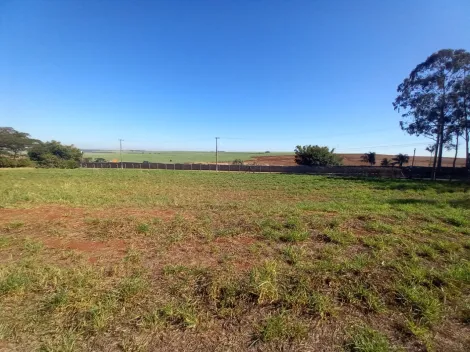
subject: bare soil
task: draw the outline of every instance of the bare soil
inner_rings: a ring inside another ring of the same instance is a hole
[[[255,162],[259,165],[293,166],[296,165],[294,158],[294,155],[280,155],[276,156],[261,156],[253,158],[250,162]],[[339,154],[343,159],[343,164],[346,166],[363,166],[366,164],[360,160],[363,154]],[[432,161],[429,156],[416,156],[414,164],[416,166],[428,166],[432,165]],[[380,162],[383,158],[392,159],[395,155],[380,154],[376,154],[377,165],[380,165]],[[442,161],[443,166],[450,167],[453,165],[453,158],[449,157],[444,157]],[[458,158],[456,162],[456,167],[463,167],[465,164],[465,158]],[[411,165],[411,156],[410,159],[410,163],[405,165]]]

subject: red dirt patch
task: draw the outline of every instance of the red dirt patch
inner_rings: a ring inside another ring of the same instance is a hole
[[[296,166],[294,155],[279,155],[277,156],[264,156],[254,157],[249,161],[253,161],[260,165],[287,166]],[[343,158],[343,165],[348,166],[366,166],[368,165],[360,160],[362,154],[337,154]],[[416,156],[414,166],[430,166],[430,156]],[[383,158],[392,159],[395,155],[377,154],[376,157],[377,165],[380,165],[380,162]],[[452,166],[453,158],[449,157],[444,157],[442,161],[442,165],[448,167]],[[456,163],[457,167],[465,165],[465,158],[458,158]],[[411,165],[411,156],[410,158],[410,164],[405,165]]]
[[[106,250],[121,251],[119,252],[125,251],[127,247],[126,243],[122,240],[97,241],[77,240],[69,240],[53,239],[49,238],[44,240],[44,244],[49,247],[59,249],[69,249],[82,251],[87,252],[92,252]]]
[[[62,219],[75,220],[79,220],[83,219],[87,216],[100,218],[133,217],[156,217],[164,219],[172,219],[176,214],[175,210],[165,209],[152,209],[130,208],[118,208],[98,210],[91,210],[84,208],[76,208],[64,206],[49,205],[23,209],[0,209],[0,223],[6,223],[14,221],[21,221],[28,222],[32,220],[36,223],[39,221],[45,222],[49,222]]]

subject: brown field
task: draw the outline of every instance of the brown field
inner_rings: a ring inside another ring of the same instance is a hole
[[[251,161],[253,161],[260,165],[276,165],[291,166],[296,165],[294,159],[294,155],[277,155],[275,156],[261,156],[253,158]],[[362,154],[339,154],[343,159],[343,164],[346,166],[364,166],[365,164],[360,159]],[[430,156],[416,156],[414,166],[430,166]],[[380,154],[376,154],[377,165],[380,165],[380,161],[384,158],[392,159],[395,155]],[[443,157],[443,166],[452,166],[453,162],[453,158],[449,157]],[[465,158],[458,158],[456,164],[457,167],[461,167],[465,165]],[[410,163],[406,165],[411,165],[411,156],[410,159]]]

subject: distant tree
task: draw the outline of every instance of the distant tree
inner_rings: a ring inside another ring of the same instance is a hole
[[[239,159],[234,159],[236,160],[233,160],[232,164],[235,165],[242,165],[244,164],[243,160]]]
[[[103,158],[99,157],[101,158],[96,158],[94,162],[99,163],[103,163],[107,162],[107,160]]]
[[[401,153],[392,158],[393,164],[398,164],[399,167],[402,167],[404,163],[405,164],[409,162],[409,156],[406,154],[401,154]]]
[[[300,165],[315,166],[327,166],[342,165],[342,158],[335,154],[333,149],[330,150],[327,146],[321,147],[317,145],[308,145],[302,146],[298,145],[295,149],[295,162]]]
[[[425,150],[429,152],[430,152],[429,168],[431,166],[433,153],[435,152],[435,144],[432,144],[425,148]]]
[[[376,153],[374,152],[370,152],[363,154],[361,157],[361,161],[367,163],[371,164],[369,165],[371,166],[376,164]]]
[[[68,146],[56,141],[51,141],[34,145],[28,152],[30,159],[37,162],[38,166],[50,168],[75,168],[79,166],[79,163],[82,157],[82,152],[77,148],[72,145]]]
[[[10,127],[0,127],[0,154],[13,157],[13,159],[17,159],[21,152],[23,152],[38,142],[38,141],[29,137],[31,136],[27,133],[17,131]]]
[[[387,158],[383,158],[381,162],[381,166],[389,166],[391,165],[391,161]]]

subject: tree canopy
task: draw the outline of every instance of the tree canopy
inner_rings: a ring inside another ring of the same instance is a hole
[[[435,155],[433,165],[434,169],[441,168],[443,149],[452,145],[452,140],[456,138],[455,148],[458,148],[458,136],[464,136],[466,143],[467,166],[469,166],[469,126],[470,79],[468,74],[470,70],[470,54],[464,50],[443,49],[433,54],[413,69],[409,75],[397,88],[398,95],[393,104],[395,110],[401,113],[402,119],[399,124],[403,130],[412,135],[423,136],[433,139],[435,143]]]
[[[406,154],[401,154],[401,153],[392,158],[393,165],[394,164],[398,164],[399,167],[402,167],[404,163],[405,164],[409,162],[409,156]]]
[[[28,133],[20,132],[10,127],[0,127],[0,154],[11,156],[15,159],[20,155],[20,153],[25,151],[33,145],[38,142],[37,140],[30,138],[30,135]]]
[[[50,141],[34,145],[28,152],[30,159],[37,162],[39,166],[44,167],[73,168],[78,166],[82,156],[82,152],[77,148],[72,145],[68,146],[64,145],[57,141]]]
[[[334,149],[330,150],[327,146],[321,147],[317,145],[308,145],[302,146],[298,145],[295,149],[295,162],[300,165],[315,166],[327,166],[342,165],[342,158],[335,154],[334,153]]]
[[[376,153],[374,152],[370,152],[363,154],[361,157],[361,161],[367,163],[369,163],[371,166],[376,164]]]

